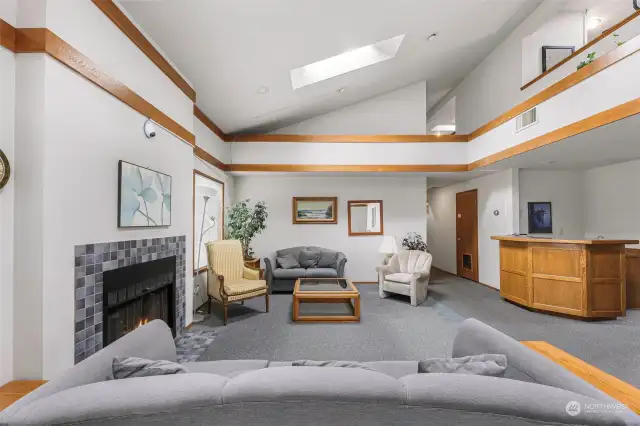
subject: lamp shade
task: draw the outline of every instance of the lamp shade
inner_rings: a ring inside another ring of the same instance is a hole
[[[394,236],[384,236],[383,241],[379,249],[379,253],[388,254],[394,254],[398,252],[398,249],[396,240]]]

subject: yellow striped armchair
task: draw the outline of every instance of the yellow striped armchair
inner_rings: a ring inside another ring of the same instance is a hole
[[[269,295],[267,282],[260,279],[260,270],[247,267],[244,263],[242,247],[238,240],[221,240],[207,243],[208,265],[208,310],[211,314],[211,306],[213,298],[222,304],[224,313],[223,318],[226,326],[228,315],[228,305],[233,302],[243,302],[248,299],[265,296],[266,312],[269,312]]]

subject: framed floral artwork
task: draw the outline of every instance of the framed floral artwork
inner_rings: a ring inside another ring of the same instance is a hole
[[[172,178],[168,175],[121,160],[119,164],[118,205],[118,228],[167,227],[171,225],[171,210]]]

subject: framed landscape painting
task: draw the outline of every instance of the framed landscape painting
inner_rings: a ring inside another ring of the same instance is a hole
[[[169,175],[119,160],[118,205],[118,228],[166,227],[171,225],[171,209],[172,179]]]
[[[293,217],[293,224],[337,224],[337,197],[294,197],[292,213]]]

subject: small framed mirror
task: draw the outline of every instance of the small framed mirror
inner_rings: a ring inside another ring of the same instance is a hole
[[[383,214],[383,202],[380,200],[359,200],[355,201],[348,201],[348,226],[349,236],[359,236],[380,235],[384,235]]]

